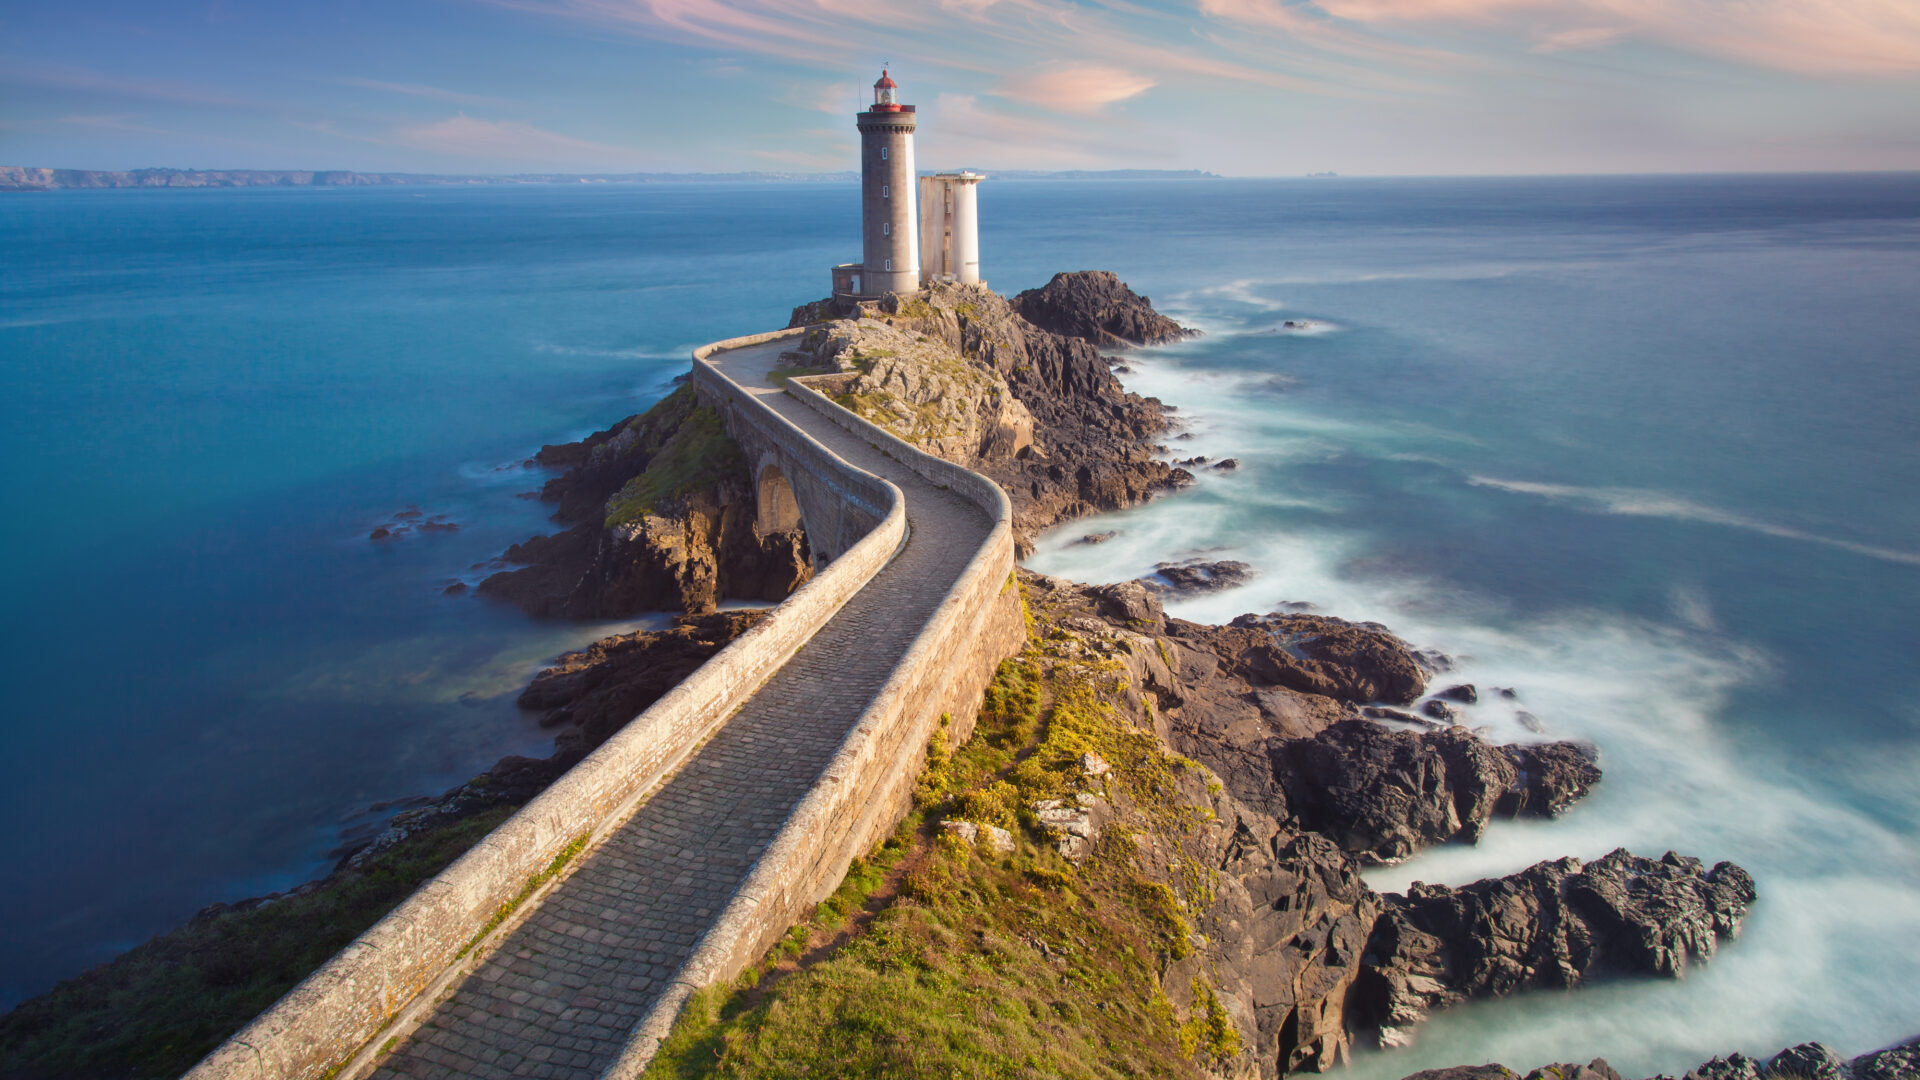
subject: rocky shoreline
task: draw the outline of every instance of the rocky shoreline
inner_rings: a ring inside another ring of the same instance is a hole
[[[1567,813],[1603,778],[1597,749],[1568,741],[1495,746],[1460,724],[1454,705],[1477,699],[1475,686],[1429,687],[1446,660],[1401,641],[1385,627],[1303,612],[1297,604],[1214,627],[1167,616],[1162,599],[1243,585],[1253,571],[1242,563],[1163,562],[1148,579],[1088,586],[1020,572],[1044,664],[1093,680],[1105,708],[1179,765],[1146,798],[1110,781],[1111,764],[1090,751],[1068,789],[990,820],[957,801],[949,823],[978,839],[1025,827],[1075,866],[1117,865],[1175,896],[1185,937],[1161,951],[1154,976],[1166,1001],[1220,1029],[1201,1075],[1270,1078],[1334,1067],[1357,1045],[1402,1046],[1433,1009],[1529,989],[1574,987],[1598,975],[1679,976],[1736,936],[1758,889],[1743,869],[1676,854],[1591,853],[1456,888],[1416,884],[1403,895],[1374,893],[1360,876],[1366,866],[1400,862],[1435,844],[1473,843],[1502,820]],[[507,757],[474,780],[398,814],[380,835],[344,852],[332,876],[295,893],[326,889],[459,824],[521,805],[761,617],[761,612],[716,610],[722,599],[781,600],[811,576],[805,534],[758,532],[751,475],[717,419],[683,387],[650,409],[576,443],[544,447],[533,462],[563,471],[540,491],[563,530],[516,545],[478,592],[544,618],[613,618],[650,610],[681,610],[672,629],[611,637],[557,659],[519,698],[557,733],[550,758]],[[1172,342],[1190,335],[1107,272],[1076,272],[1007,300],[978,286],[946,286],[841,312],[824,302],[796,308],[791,323],[808,331],[787,358],[845,405],[903,438],[997,480],[1010,494],[1022,554],[1044,530],[1085,515],[1136,505],[1190,483],[1198,458],[1177,466],[1163,440],[1178,429],[1167,405],[1125,391],[1100,348]],[[1821,1080],[1894,1080],[1915,1075],[1912,1054],[1803,1074]],[[1688,1080],[1787,1080],[1788,1071],[1738,1058]],[[1499,1065],[1421,1074],[1422,1080],[1488,1080],[1515,1075]],[[277,897],[208,909],[202,921],[259,909]],[[1598,1061],[1582,1080],[1620,1080]]]

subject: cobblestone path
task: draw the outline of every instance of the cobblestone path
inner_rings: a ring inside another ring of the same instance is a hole
[[[761,691],[616,831],[578,860],[575,870],[376,1068],[375,1077],[595,1077],[617,1056],[635,1026],[831,757],[844,737],[986,537],[991,523],[976,506],[928,482],[775,388],[764,378],[785,343],[774,343],[715,356],[728,375],[852,464],[890,479],[905,492],[911,536],[907,548],[762,687]]]

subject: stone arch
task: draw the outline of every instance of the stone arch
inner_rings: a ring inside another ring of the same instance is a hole
[[[770,461],[761,466],[756,486],[756,527],[761,536],[798,529],[805,530],[804,514],[793,488],[778,465]]]

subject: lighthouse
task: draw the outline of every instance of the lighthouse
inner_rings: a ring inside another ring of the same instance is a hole
[[[930,285],[943,282],[980,283],[975,188],[983,176],[972,172],[948,173],[922,178],[916,174],[914,139],[917,120],[915,106],[900,104],[898,86],[885,68],[873,86],[872,106],[856,115],[861,144],[863,261],[832,267],[832,291],[835,301],[871,300],[891,293],[908,296]]]
[[[861,142],[863,261],[846,292],[854,297],[873,298],[889,293],[910,294],[920,290],[919,228],[914,143],[916,120],[915,106],[900,103],[896,81],[884,70],[873,88],[873,105],[856,116]],[[835,293],[841,292],[842,275],[836,272]]]

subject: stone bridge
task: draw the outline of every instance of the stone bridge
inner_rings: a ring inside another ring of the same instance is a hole
[[[763,527],[806,525],[818,572],[809,583],[188,1073],[191,1080],[348,1077],[637,1077],[693,990],[733,979],[838,885],[851,860],[885,838],[905,812],[932,733],[947,713],[956,739],[966,736],[997,662],[1017,649],[1025,631],[1015,588],[1009,502],[992,481],[917,450],[844,410],[797,379],[780,386],[769,376],[799,330],[706,345],[693,355],[694,389],[720,412],[755,468]]]

